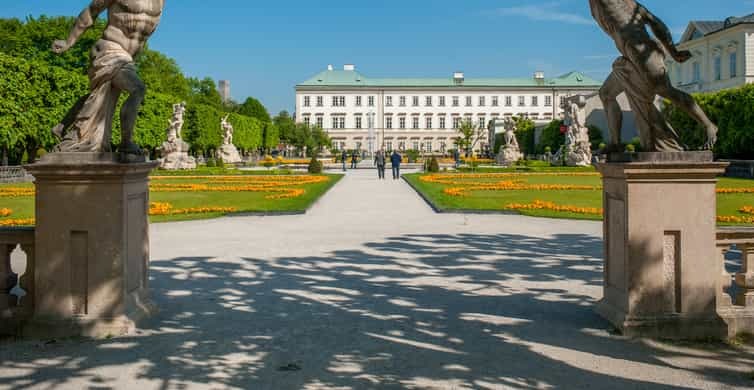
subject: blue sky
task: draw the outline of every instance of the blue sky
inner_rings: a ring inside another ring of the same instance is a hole
[[[190,75],[231,80],[233,97],[241,101],[247,96],[256,96],[273,112],[294,108],[294,85],[303,81],[332,64],[338,67],[345,63],[355,63],[359,71],[370,77],[449,77],[453,71],[464,70],[468,77],[528,77],[536,70],[544,70],[548,77],[574,70],[582,71],[599,80],[604,79],[616,54],[614,46],[592,21],[587,0],[400,0],[373,0],[369,2],[348,0],[308,1],[295,0],[275,1],[243,0],[167,0],[164,18],[150,45],[176,59],[184,72]],[[721,20],[728,16],[739,16],[754,12],[754,0],[644,0],[644,4],[667,23],[678,39],[689,20]],[[86,4],[87,0],[0,0],[0,16],[5,17],[24,17],[28,15],[77,15]]]

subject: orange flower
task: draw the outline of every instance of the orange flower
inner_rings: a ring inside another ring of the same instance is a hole
[[[0,221],[0,227],[6,227],[27,226],[34,226],[35,224],[35,219],[31,218],[29,219],[12,219],[4,220]]]
[[[552,202],[536,200],[532,203],[528,204],[520,204],[516,203],[508,204],[504,209],[513,210],[548,210],[560,212],[566,212],[578,214],[599,215],[603,215],[604,210],[600,208],[594,208],[565,205],[558,205]]]
[[[8,208],[0,208],[0,217],[7,217],[11,215],[12,215],[12,210]]]

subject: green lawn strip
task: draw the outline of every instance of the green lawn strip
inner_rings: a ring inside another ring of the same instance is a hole
[[[343,175],[331,174],[324,174],[331,179],[326,182],[287,187],[291,188],[304,188],[307,192],[298,198],[286,199],[264,199],[271,193],[255,192],[150,192],[150,202],[166,202],[171,204],[174,209],[209,207],[229,207],[238,209],[235,213],[287,213],[304,212],[340,180]],[[13,212],[12,216],[0,220],[34,218],[34,197],[20,197],[18,198],[0,198],[0,208],[10,208]],[[157,216],[151,216],[149,221],[156,222],[183,221],[217,218],[226,215],[227,213],[214,212],[214,213]],[[159,180],[160,183],[181,183],[185,184],[206,182],[206,180],[178,178]],[[0,185],[0,187],[32,187],[32,183]],[[240,185],[234,182],[227,185]]]
[[[209,168],[204,167],[194,170],[181,170],[177,171],[161,170],[154,170],[149,176],[230,176],[239,175],[237,176],[272,175],[280,175],[307,174],[304,172],[297,173],[291,170],[283,169],[277,169],[261,170],[257,169],[253,170],[229,169],[217,168]]]
[[[602,208],[602,192],[579,190],[553,191],[549,190],[543,191],[532,190],[526,191],[471,191],[469,196],[459,197],[446,195],[443,190],[454,186],[423,182],[418,178],[426,174],[409,174],[404,177],[438,208],[442,211],[462,210],[479,211],[503,211],[508,204],[517,203],[527,204],[537,200],[554,202],[559,205],[581,207]],[[543,176],[533,175],[519,177],[529,184],[553,184],[601,186],[600,176]],[[754,194],[718,194],[718,215],[725,216],[745,216],[738,211],[742,206],[754,206]],[[544,210],[516,210],[522,215],[557,218],[574,219],[601,220],[601,216]],[[721,178],[718,188],[754,188],[754,180]],[[467,179],[453,179],[453,181],[484,182],[496,182],[510,180],[506,178],[482,179],[471,177]],[[738,225],[725,223],[720,225],[733,226]],[[750,224],[737,224],[751,226]]]

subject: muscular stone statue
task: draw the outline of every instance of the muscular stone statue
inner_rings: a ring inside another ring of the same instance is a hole
[[[498,164],[506,166],[510,165],[524,158],[524,157],[520,150],[519,144],[515,135],[516,125],[514,121],[509,119],[502,120],[498,119],[492,120],[492,126],[496,128],[502,127],[504,130],[503,136],[504,140],[504,144],[500,149],[496,159]]]
[[[160,160],[160,168],[167,170],[172,170],[195,169],[197,165],[196,159],[188,154],[190,147],[182,138],[182,127],[184,123],[184,116],[186,105],[184,102],[173,105],[173,115],[169,122],[169,126],[166,131],[166,140],[159,149],[162,156]]]
[[[692,58],[689,51],[679,51],[674,45],[670,31],[663,22],[635,0],[590,0],[591,12],[600,26],[615,42],[617,48],[622,55],[614,62],[612,74],[608,78],[600,92],[607,114],[611,137],[611,150],[615,152],[621,141],[622,111],[616,99],[624,91],[636,116],[636,121],[643,149],[649,152],[671,152],[684,150],[678,135],[667,122],[654,104],[657,94],[668,99],[686,112],[703,126],[707,133],[707,141],[704,148],[711,149],[716,142],[718,129],[708,118],[701,108],[690,95],[673,87],[664,63],[667,54],[680,63]],[[647,26],[654,33],[652,38],[647,31]]]
[[[98,15],[107,10],[108,22],[102,38],[92,48],[89,72],[90,93],[79,100],[53,132],[64,139],[56,150],[64,152],[110,152],[112,123],[119,96],[124,92],[130,94],[121,111],[122,140],[118,150],[122,153],[141,156],[142,152],[133,141],[133,133],[138,111],[145,95],[145,87],[137,74],[133,58],[144,46],[159,24],[164,6],[164,0],[93,0],[89,6],[80,14],[67,40],[58,40],[53,43],[52,50],[60,55],[74,45],[80,36],[93,25]]]
[[[563,105],[564,113],[564,123],[568,129],[566,135],[566,143],[551,161],[555,164],[564,163],[569,166],[587,166],[591,164],[592,157],[591,146],[589,135],[589,130],[586,124],[586,106],[587,96],[579,95],[564,99]]]
[[[238,150],[233,143],[233,137],[234,129],[232,125],[228,120],[228,114],[221,121],[221,126],[224,132],[223,137],[223,145],[218,148],[216,152],[217,157],[221,158],[224,163],[234,164],[243,162],[243,160]]]

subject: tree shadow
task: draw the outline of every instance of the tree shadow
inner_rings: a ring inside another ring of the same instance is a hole
[[[675,344],[626,339],[612,334],[609,324],[596,315],[593,309],[602,289],[602,240],[581,233],[543,238],[511,234],[400,235],[368,243],[357,249],[335,251],[325,256],[289,257],[271,259],[195,257],[153,261],[152,266],[152,295],[161,309],[136,335],[109,340],[65,340],[49,344],[42,342],[16,342],[0,344],[0,385],[15,388],[50,387],[100,388],[135,387],[170,389],[201,385],[212,388],[283,389],[342,389],[389,388],[453,389],[614,388],[670,389],[701,385],[708,387],[745,387],[754,384],[744,373],[754,364],[754,352],[718,345]]]

